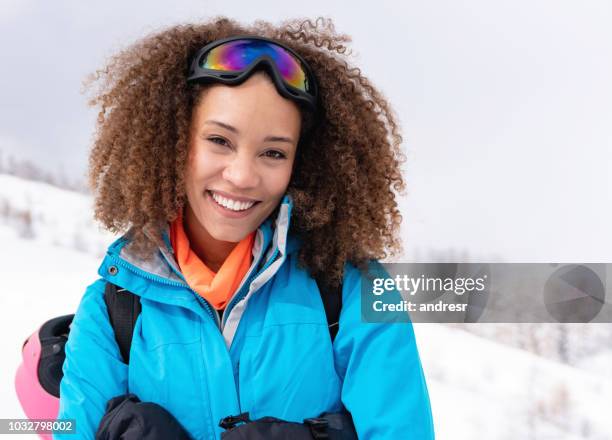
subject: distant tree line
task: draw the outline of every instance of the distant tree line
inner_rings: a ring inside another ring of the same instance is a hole
[[[30,160],[26,159],[18,159],[11,155],[6,155],[0,149],[0,173],[11,175],[32,181],[43,182],[59,188],[66,189],[86,194],[89,192],[84,179],[70,179],[62,172],[52,172],[44,169]]]

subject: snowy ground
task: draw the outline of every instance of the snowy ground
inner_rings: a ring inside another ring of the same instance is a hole
[[[612,370],[612,353],[609,346],[578,367],[572,367],[456,329],[437,324],[416,324],[415,328],[419,349],[428,381],[437,439],[544,439],[567,440],[612,438],[612,419],[608,414],[612,405],[612,376],[602,372]],[[1,323],[4,336],[0,342],[4,380],[0,381],[0,418],[19,418],[24,417],[14,392],[13,382],[23,341],[40,324],[51,317],[74,312],[85,287],[96,279],[101,249],[113,239],[107,234],[100,234],[89,219],[90,202],[87,197],[35,183],[0,175],[0,208],[5,215],[4,220],[0,218],[0,238],[3,248],[0,257],[3,293],[0,297]],[[24,223],[22,213],[32,211],[31,218]],[[20,435],[15,437],[21,439],[37,437]]]
[[[0,226],[0,238],[3,249],[0,255],[0,261],[2,284],[2,292],[0,296],[1,328],[4,337],[0,339],[0,349],[3,354],[1,362],[4,380],[0,381],[0,418],[25,418],[14,391],[14,377],[17,367],[21,360],[21,347],[25,339],[41,324],[52,317],[66,314],[74,313],[85,287],[97,278],[97,269],[99,265],[99,258],[80,252],[21,238],[10,228]],[[36,438],[36,436],[18,435],[17,439]]]
[[[612,439],[612,422],[609,415],[612,402],[612,380],[601,375],[548,360],[519,349],[509,347],[462,331],[437,324],[417,324],[416,329],[419,349],[428,381],[436,428],[437,438],[444,439],[604,439]],[[608,357],[607,366],[612,368],[612,358]]]

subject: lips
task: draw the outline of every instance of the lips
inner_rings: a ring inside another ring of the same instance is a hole
[[[240,202],[259,202],[259,200],[248,197],[242,196],[233,195],[233,194],[222,191],[210,189],[208,191],[229,200]]]
[[[227,197],[220,194],[216,191],[208,191],[212,198],[220,205],[228,209],[235,211],[242,211],[251,208],[255,204],[259,202],[255,200],[236,199],[238,198]]]
[[[260,202],[258,200],[246,209],[239,210],[235,210],[227,208],[216,201],[211,191],[207,189],[206,193],[206,197],[210,202],[213,206],[215,210],[223,216],[229,218],[242,218],[248,216]]]

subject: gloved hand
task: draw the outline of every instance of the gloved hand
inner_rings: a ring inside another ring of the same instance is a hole
[[[191,440],[191,436],[187,432],[171,413],[159,405],[151,402],[141,402],[136,395],[131,394],[118,396],[108,401],[105,414],[101,421],[96,434],[96,440],[159,440],[164,439]]]

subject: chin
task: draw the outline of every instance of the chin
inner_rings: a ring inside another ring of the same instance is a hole
[[[252,230],[244,230],[240,231],[236,230],[219,230],[211,233],[211,235],[215,240],[227,242],[232,242],[236,243],[239,242],[247,236]]]

